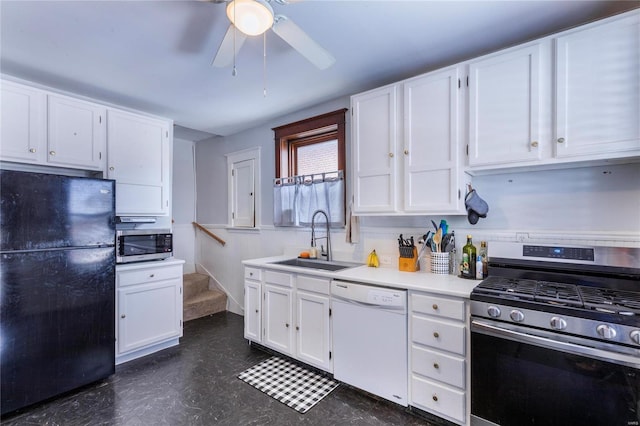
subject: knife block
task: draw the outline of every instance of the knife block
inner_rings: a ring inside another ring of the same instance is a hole
[[[400,254],[398,262],[398,268],[400,271],[411,272],[417,272],[420,268],[417,255],[417,247],[401,247],[400,250]]]

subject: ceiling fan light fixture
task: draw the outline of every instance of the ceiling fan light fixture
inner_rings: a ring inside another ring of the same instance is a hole
[[[226,12],[229,19],[235,26],[238,30],[247,35],[253,36],[262,34],[272,27],[274,18],[273,10],[269,4],[263,0],[233,0],[227,6]]]

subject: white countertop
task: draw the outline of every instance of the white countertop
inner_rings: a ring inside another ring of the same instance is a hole
[[[136,262],[121,264],[116,264],[116,269],[121,271],[124,270],[130,270],[150,268],[157,267],[162,267],[174,265],[181,265],[185,263],[185,261],[171,257],[166,259],[140,262]]]
[[[479,284],[481,280],[473,280],[463,279],[453,275],[439,275],[424,271],[412,272],[403,272],[393,268],[384,267],[374,268],[364,265],[335,272],[291,266],[273,264],[273,262],[292,258],[289,256],[283,255],[263,258],[246,260],[242,262],[245,266],[250,266],[270,269],[345,280],[395,288],[423,291],[459,297],[468,298],[472,289]]]

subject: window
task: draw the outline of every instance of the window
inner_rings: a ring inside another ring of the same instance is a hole
[[[345,171],[345,113],[348,109],[342,109],[293,123],[274,128],[276,152],[276,178],[331,172],[339,170]]]

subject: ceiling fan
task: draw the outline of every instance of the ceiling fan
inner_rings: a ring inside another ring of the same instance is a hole
[[[234,59],[247,37],[261,35],[270,29],[319,69],[326,69],[334,63],[335,59],[331,54],[312,39],[297,25],[290,18],[279,14],[275,15],[270,3],[274,1],[280,4],[288,4],[288,0],[209,0],[215,3],[227,3],[226,11],[230,24],[211,65],[215,67],[226,67],[233,63]]]

